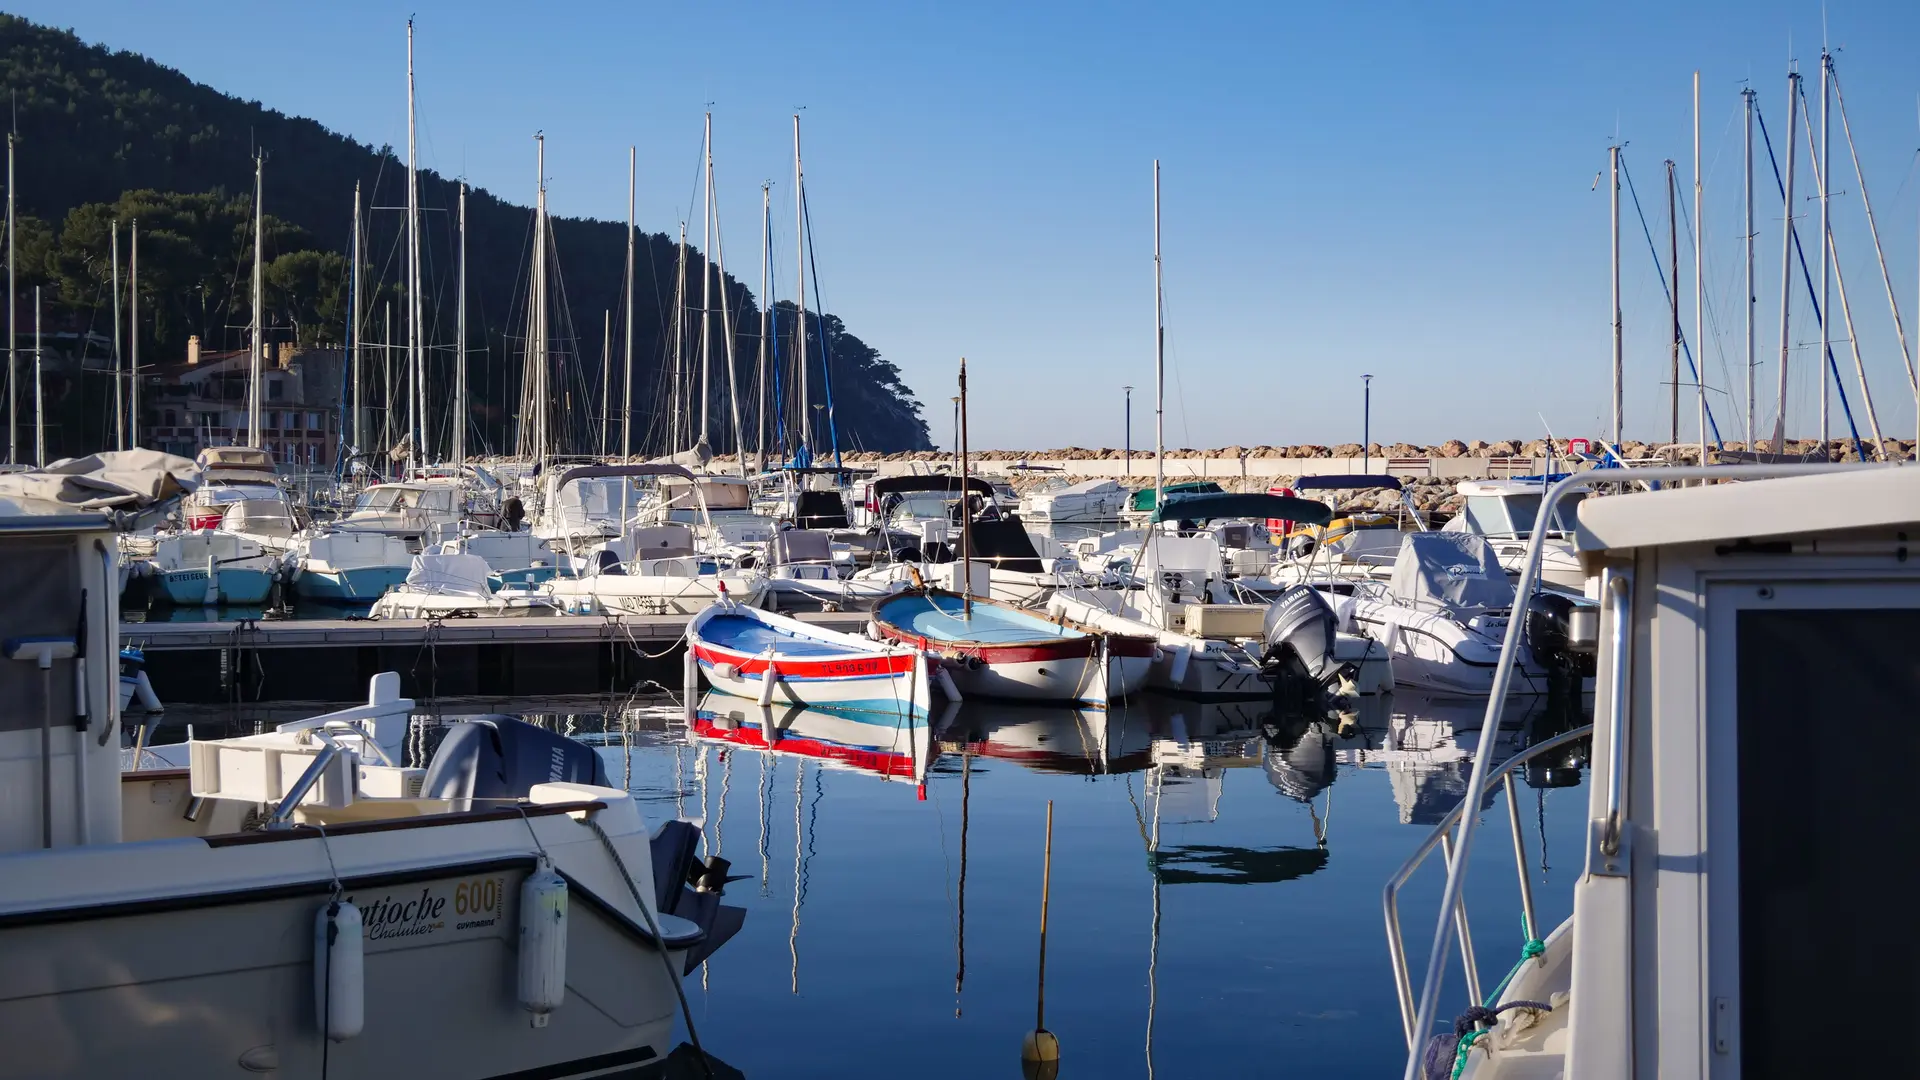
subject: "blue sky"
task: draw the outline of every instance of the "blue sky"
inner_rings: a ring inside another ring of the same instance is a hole
[[[1782,150],[1788,59],[1797,57],[1814,94],[1823,14],[1818,3],[1402,4],[903,3],[561,4],[334,2],[322,5],[15,0],[8,8],[107,45],[143,52],[221,90],[312,118],[365,141],[404,146],[404,18],[416,14],[422,162],[518,201],[532,198],[532,131],[546,131],[552,207],[561,214],[624,217],[626,145],[640,146],[640,222],[666,232],[695,209],[701,109],[713,102],[718,182],[731,271],[754,282],[760,181],[775,180],[777,245],[791,258],[791,114],[799,105],[822,289],[828,307],[902,369],[945,445],[957,358],[969,358],[975,446],[1120,445],[1123,384],[1135,384],[1134,444],[1152,445],[1151,160],[1161,158],[1169,353],[1167,439],[1170,447],[1358,440],[1361,373],[1374,374],[1374,438],[1423,441],[1603,433],[1610,404],[1606,185],[1592,186],[1617,133],[1657,240],[1666,246],[1662,158],[1679,161],[1683,200],[1691,200],[1690,80],[1700,68],[1706,190],[1707,375],[1727,437],[1739,437],[1743,355],[1739,89],[1750,78]],[[1825,15],[1908,335],[1920,338],[1917,286],[1920,4],[1838,2]],[[1883,430],[1913,438],[1914,408],[1836,112],[1832,204],[1840,260]],[[1667,305],[1628,200],[1622,242],[1629,438],[1666,431]],[[1757,166],[1760,427],[1770,428],[1778,354],[1781,205],[1763,156]],[[1793,434],[1815,432],[1817,330],[1797,289],[1788,413]],[[1814,259],[1817,203],[1799,198],[1803,244]],[[1691,263],[1683,235],[1683,320],[1691,337]],[[1835,347],[1858,410],[1850,351]]]

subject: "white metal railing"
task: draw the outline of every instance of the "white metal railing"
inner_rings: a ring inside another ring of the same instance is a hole
[[[1759,480],[1900,466],[1878,463],[1719,466],[1687,466],[1589,470],[1563,478],[1550,486],[1542,498],[1515,590],[1517,596],[1530,596],[1538,580],[1548,523],[1565,494],[1610,483],[1664,483]],[[1403,1080],[1419,1080],[1422,1065],[1421,1040],[1433,1027],[1437,1014],[1439,990],[1451,943],[1448,922],[1465,919],[1460,912],[1464,875],[1479,814],[1459,814],[1458,831],[1447,852],[1448,872],[1436,921],[1433,940],[1413,1022],[1408,1030],[1409,1052]],[[1525,619],[1509,619],[1490,691],[1482,731],[1495,731],[1512,681],[1514,668],[1524,636]],[[1490,777],[1492,739],[1480,740],[1461,807],[1477,807],[1483,798]],[[1626,827],[1624,760],[1610,757],[1608,804],[1615,843]],[[1610,750],[1624,751],[1628,719],[1625,693],[1611,696],[1608,710]],[[1612,672],[1618,683],[1628,672],[1625,653],[1631,639],[1616,625],[1609,643],[1616,650]],[[1610,613],[1630,622],[1630,610],[1623,595]]]

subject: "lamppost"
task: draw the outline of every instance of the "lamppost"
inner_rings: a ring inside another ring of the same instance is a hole
[[[1128,385],[1123,387],[1125,395],[1125,473],[1130,476],[1131,454],[1131,393],[1134,386]]]
[[[1370,471],[1370,390],[1372,374],[1363,374],[1363,473]]]

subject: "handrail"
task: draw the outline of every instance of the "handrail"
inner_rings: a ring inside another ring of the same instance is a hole
[[[1542,498],[1515,590],[1516,596],[1530,596],[1536,588],[1546,536],[1546,524],[1566,493],[1608,483],[1639,483],[1767,479],[1891,467],[1895,465],[1858,463],[1722,466],[1684,466],[1637,468],[1627,475],[1616,469],[1592,469],[1566,477],[1550,486]],[[1461,818],[1459,837],[1451,856],[1415,1021],[1410,1031],[1409,1055],[1403,1074],[1404,1080],[1419,1080],[1422,1063],[1416,1036],[1432,1029],[1436,1018],[1439,988],[1449,946],[1448,922],[1461,894],[1476,816]],[[1512,680],[1512,673],[1524,635],[1525,619],[1509,619],[1500,657],[1495,669],[1483,730],[1495,730]],[[1486,789],[1490,760],[1487,740],[1480,741],[1462,805],[1478,805]]]
[[[1415,1047],[1414,1007],[1403,932],[1401,928],[1397,903],[1398,891],[1432,852],[1436,848],[1449,841],[1448,831],[1460,819],[1469,803],[1463,800],[1446,813],[1414,853],[1389,880],[1383,892],[1383,903],[1396,982],[1409,1048]],[[1490,770],[1489,782],[1510,776],[1514,769],[1540,755],[1592,735],[1594,725],[1589,723],[1529,746]],[[1533,924],[1529,891],[1524,904],[1531,932],[1538,932]],[[1525,867],[1522,861],[1521,874],[1525,890]],[[1481,746],[1493,741],[1483,736]]]
[[[1631,593],[1631,577],[1610,569],[1605,574],[1604,590],[1611,608],[1612,650],[1608,716],[1610,724],[1606,810],[1600,844],[1602,852],[1609,857],[1618,854],[1625,794],[1627,731],[1627,701],[1630,693]]]
[[[336,757],[345,751],[343,747],[329,740],[278,803],[265,822],[266,829],[283,829],[289,827],[288,819],[293,811],[318,781],[320,777]]]

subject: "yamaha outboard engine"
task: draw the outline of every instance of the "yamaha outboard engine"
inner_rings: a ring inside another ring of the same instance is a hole
[[[1526,607],[1525,626],[1527,644],[1537,662],[1556,672],[1590,678],[1596,674],[1599,616],[1598,604],[1588,598],[1548,589],[1540,589],[1533,594]]]
[[[455,724],[449,729],[428,766],[422,786],[422,798],[452,800],[456,810],[472,810],[474,801],[511,801],[525,798],[533,785],[558,781],[611,787],[600,758],[592,748],[512,716],[494,714]]]
[[[1274,678],[1276,690],[1284,692],[1288,684],[1307,684],[1313,691],[1320,691],[1334,684],[1341,675],[1352,676],[1335,658],[1335,637],[1338,620],[1332,608],[1316,590],[1306,585],[1293,585],[1265,612],[1264,627],[1266,671]]]

